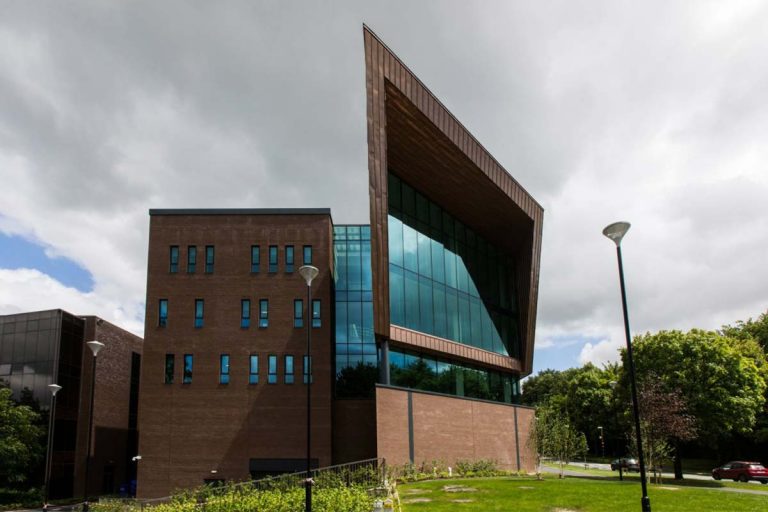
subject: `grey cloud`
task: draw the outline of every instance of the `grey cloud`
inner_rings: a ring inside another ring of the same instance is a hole
[[[768,113],[764,100],[768,71],[760,65],[768,47],[763,27],[768,7],[732,7],[678,3],[576,2],[332,2],[83,2],[18,2],[5,7],[0,25],[0,179],[13,185],[0,190],[0,215],[91,270],[104,303],[127,302],[133,314],[141,316],[149,207],[215,207],[331,206],[336,222],[365,222],[368,215],[364,63],[361,24],[366,21],[491,152],[546,208],[539,316],[540,331],[599,339],[621,331],[613,246],[599,235],[601,227],[621,216],[634,223],[626,252],[635,329],[708,326],[759,313],[768,300],[763,288],[766,238],[764,142]]]

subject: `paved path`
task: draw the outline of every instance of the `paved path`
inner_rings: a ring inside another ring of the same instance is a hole
[[[601,478],[609,478],[615,475],[600,476],[577,470],[585,468],[585,464],[571,463],[566,466],[563,472],[565,476]],[[758,490],[729,487],[694,487],[697,489],[709,489],[719,491],[759,495],[768,496],[768,488],[764,491]],[[545,473],[560,474],[559,468],[554,466],[557,463],[549,461],[552,466],[545,464],[541,464],[541,471]],[[684,479],[695,480],[714,481],[713,478],[702,475],[684,473]],[[595,469],[610,470],[610,464],[588,463],[586,469]],[[663,478],[673,479],[674,474],[670,473],[662,473]],[[749,482],[758,485],[764,485],[756,481]],[[670,486],[674,486],[674,483],[668,483],[662,485]]]

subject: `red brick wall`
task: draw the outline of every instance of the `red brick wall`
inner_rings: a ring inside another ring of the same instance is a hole
[[[360,400],[341,399],[333,401],[333,464],[340,464],[368,459],[376,457],[376,403],[374,399]]]
[[[533,414],[533,409],[462,398],[436,395],[381,386],[377,386],[376,395],[377,433],[377,456],[385,458],[388,464],[400,465],[410,462],[408,399],[409,392],[411,397],[414,463],[419,465],[425,462],[440,461],[450,466],[461,460],[494,459],[502,469],[532,472],[535,468],[535,457],[528,443],[528,435]],[[517,464],[518,446],[520,455],[520,469]]]
[[[329,215],[152,215],[150,225],[145,349],[142,370],[139,422],[140,432],[139,497],[167,496],[175,489],[200,485],[216,471],[215,478],[248,479],[250,458],[303,458],[306,454],[306,388],[302,383],[302,359],[306,344],[306,328],[293,328],[293,299],[306,299],[306,285],[297,272],[302,263],[302,245],[313,245],[313,263],[321,272],[313,284],[313,297],[322,300],[322,328],[312,330],[314,367],[313,402],[313,454],[322,466],[331,464],[331,347],[332,223]],[[175,383],[164,385],[164,364],[166,352],[176,355]],[[295,356],[295,384],[283,384],[283,355]],[[248,385],[249,354],[259,354],[260,378],[258,385]],[[230,354],[230,384],[219,385],[219,354]],[[267,355],[278,355],[279,367],[278,384],[267,384]],[[193,383],[182,384],[183,353],[194,354]],[[251,328],[240,329],[240,300],[251,299]],[[258,300],[269,299],[269,328],[258,328]],[[204,328],[194,329],[194,299],[205,299]],[[197,245],[197,273],[186,274],[186,246]],[[268,274],[268,245],[279,245],[279,272]],[[167,328],[157,327],[158,299],[169,299]],[[261,271],[253,276],[250,272],[251,245],[261,246]],[[215,245],[215,273],[204,274],[206,245]],[[179,273],[169,274],[169,246],[179,245]],[[285,273],[284,247],[292,244],[295,248],[294,273]]]
[[[116,486],[127,481],[126,464],[134,454],[128,453],[129,406],[132,353],[142,354],[143,348],[142,339],[108,322],[93,316],[85,316],[85,342],[97,340],[105,344],[97,356],[93,427],[91,443],[92,460],[90,468],[88,491],[94,495],[102,493],[104,466],[114,467],[114,481]],[[80,402],[78,417],[78,431],[75,460],[74,497],[81,497],[85,489],[84,485],[93,362],[92,351],[83,342]]]

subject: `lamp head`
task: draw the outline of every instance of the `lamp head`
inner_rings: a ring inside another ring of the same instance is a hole
[[[605,236],[614,241],[617,247],[620,245],[622,239],[625,235],[629,229],[631,225],[627,222],[616,222],[606,227],[602,232]]]
[[[96,357],[99,351],[105,346],[104,343],[94,340],[95,341],[90,341],[86,343],[88,345],[92,352],[94,357]]]
[[[311,286],[312,280],[318,275],[319,271],[316,267],[309,265],[303,265],[298,269],[299,274],[306,280],[307,286]]]
[[[48,388],[52,395],[53,396],[55,396],[57,393],[59,391],[63,388],[55,383],[53,384],[48,385]]]

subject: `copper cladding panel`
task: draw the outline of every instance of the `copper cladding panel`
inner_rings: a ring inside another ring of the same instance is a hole
[[[387,173],[390,169],[488,240],[515,257],[522,343],[522,359],[519,363],[522,376],[531,373],[538,289],[543,209],[395,55],[368,28],[364,27],[366,71],[369,182],[373,280],[374,286],[374,323],[377,336],[390,337],[387,212],[388,208]]]

